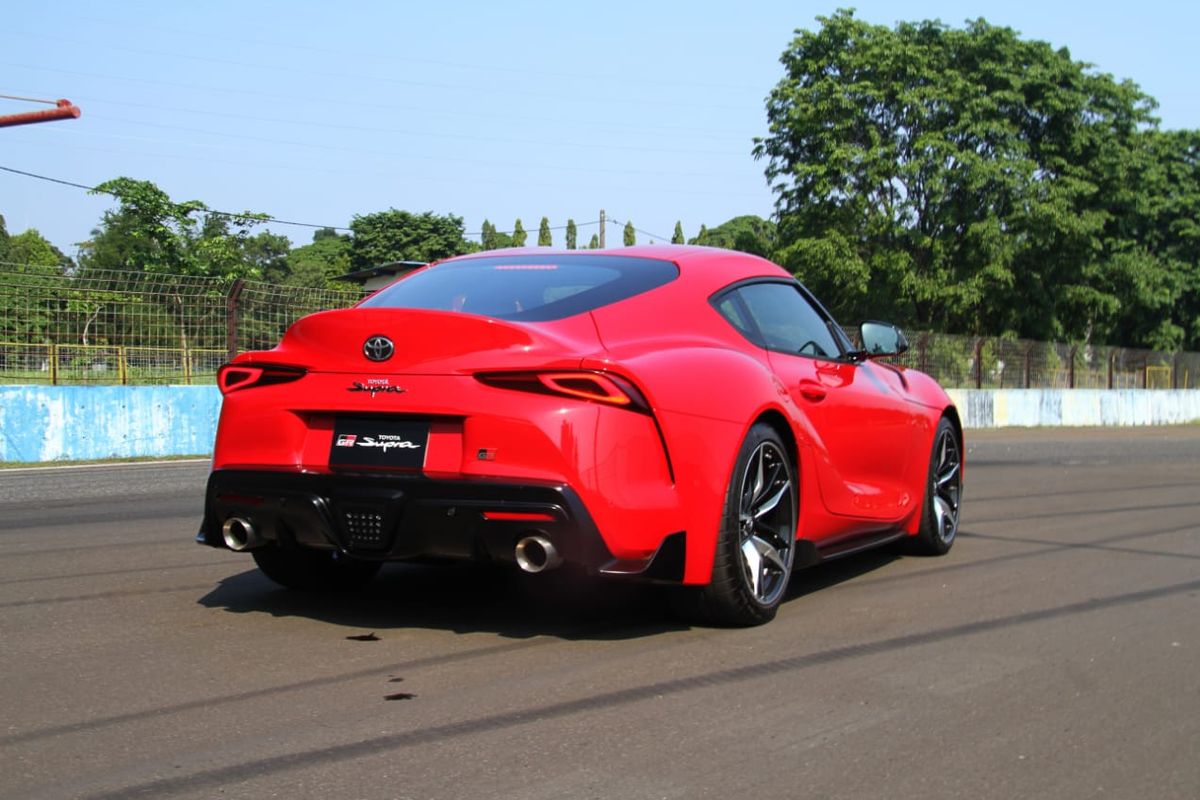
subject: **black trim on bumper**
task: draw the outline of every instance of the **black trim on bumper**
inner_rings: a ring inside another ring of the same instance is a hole
[[[566,561],[596,572],[615,562],[579,497],[566,484],[512,483],[478,479],[438,480],[415,475],[367,473],[308,474],[243,470],[216,470],[209,476],[204,517],[197,543],[225,548],[221,527],[229,517],[247,518],[266,542],[287,548],[297,547],[340,550],[367,560],[403,560],[439,558],[513,562],[516,543],[524,536],[538,534],[548,538]]]

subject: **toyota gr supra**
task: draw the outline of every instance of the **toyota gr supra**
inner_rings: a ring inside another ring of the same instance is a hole
[[[495,562],[535,573],[569,563],[596,575],[678,584],[692,606],[716,624],[753,625],[774,617],[794,568],[901,539],[915,550],[938,555],[951,548],[958,526],[964,450],[960,418],[946,393],[928,376],[884,361],[908,348],[901,331],[888,323],[864,322],[854,342],[804,286],[777,265],[752,255],[701,247],[652,246],[603,251],[502,250],[452,258],[418,270],[348,309],[316,313],[294,323],[274,350],[242,353],[218,372],[223,401],[199,542],[249,552],[263,573],[285,587],[308,590],[351,588],[367,582],[386,561],[458,559]]]

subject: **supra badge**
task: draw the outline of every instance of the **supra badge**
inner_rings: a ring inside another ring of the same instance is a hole
[[[354,392],[368,392],[372,398],[381,393],[390,393],[395,394],[406,393],[406,388],[399,386],[391,385],[388,379],[368,379],[365,383],[360,381],[354,381],[347,391]]]
[[[390,359],[394,353],[394,344],[391,339],[386,336],[380,335],[375,335],[368,338],[363,345],[363,353],[366,358],[372,361],[381,362]]]

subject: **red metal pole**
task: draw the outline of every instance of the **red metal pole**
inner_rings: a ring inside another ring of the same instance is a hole
[[[72,118],[78,118],[81,114],[81,110],[66,99],[57,100],[56,108],[48,110],[0,116],[0,127],[6,127]]]

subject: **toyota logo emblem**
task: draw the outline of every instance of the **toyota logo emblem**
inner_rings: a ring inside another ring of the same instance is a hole
[[[394,345],[391,339],[382,335],[375,335],[368,338],[363,345],[363,353],[366,358],[372,361],[380,362],[388,360],[394,353]]]

